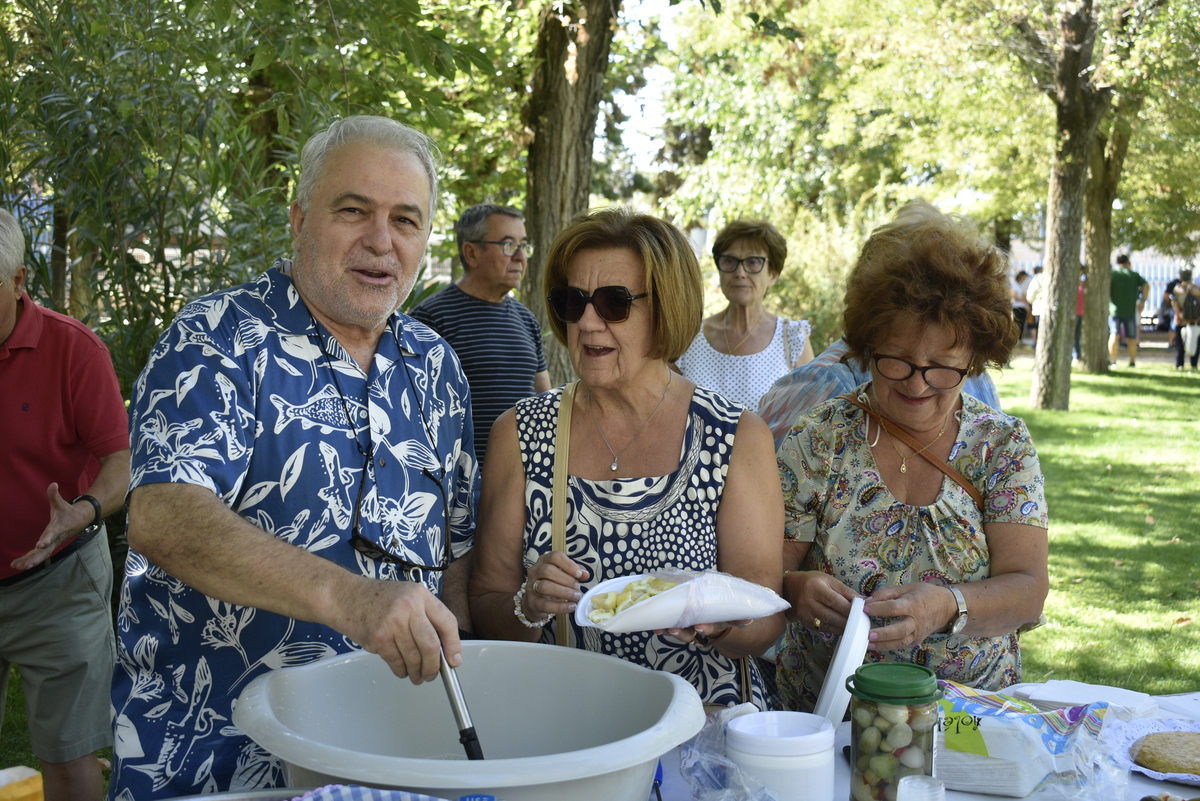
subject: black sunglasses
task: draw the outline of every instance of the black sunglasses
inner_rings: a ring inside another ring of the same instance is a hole
[[[351,528],[351,536],[350,543],[354,550],[370,559],[396,565],[405,570],[418,570],[438,572],[445,571],[450,565],[452,556],[451,545],[450,508],[446,491],[442,481],[427,468],[422,470],[424,475],[437,484],[443,503],[445,518],[443,557],[439,565],[435,566],[421,564],[402,559],[391,554],[375,542],[362,535],[361,507],[364,499],[365,477],[369,465],[364,464],[363,475],[360,481]]]
[[[606,286],[597,288],[590,296],[577,287],[560,286],[551,288],[548,301],[555,315],[561,320],[568,323],[577,323],[582,317],[588,304],[592,304],[600,318],[610,323],[621,322],[628,318],[633,302],[638,299],[649,297],[651,293],[633,294],[624,286]]]

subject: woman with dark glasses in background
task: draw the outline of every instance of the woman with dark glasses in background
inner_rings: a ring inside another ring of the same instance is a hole
[[[555,642],[554,615],[571,616],[584,590],[605,579],[663,569],[720,570],[780,590],[783,507],[769,429],[756,414],[672,372],[668,365],[683,352],[700,326],[702,299],[700,269],[684,233],[664,221],[619,207],[583,215],[559,234],[551,248],[545,276],[554,334],[567,347],[579,380],[571,409],[567,496],[566,554],[552,549],[551,512],[554,503],[552,481],[558,419],[564,390],[559,388],[525,400],[499,418],[492,432],[483,482],[470,593],[476,631],[490,638]],[[781,614],[742,626],[727,622],[666,631],[615,635],[570,624],[570,644],[682,675],[695,685],[705,703],[765,702],[757,665],[740,657],[762,654],[783,631]]]
[[[775,284],[783,271],[787,255],[787,242],[775,227],[766,221],[737,220],[723,227],[713,241],[712,253],[719,279],[720,288],[729,303],[724,309],[703,320],[701,328],[676,364],[681,373],[701,386],[712,389],[756,411],[761,398],[774,382],[790,370],[812,360],[811,327],[807,320],[792,320],[769,313],[765,305],[766,294]]]

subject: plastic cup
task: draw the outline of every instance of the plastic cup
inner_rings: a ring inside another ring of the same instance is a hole
[[[897,801],[945,801],[945,786],[942,780],[933,777],[920,775],[912,775],[901,778],[897,786]]]

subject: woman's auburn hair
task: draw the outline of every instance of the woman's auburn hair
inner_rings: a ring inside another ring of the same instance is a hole
[[[703,286],[699,264],[687,236],[671,223],[624,206],[589,211],[575,217],[555,238],[548,254],[543,286],[546,297],[554,287],[569,286],[569,270],[575,258],[584,251],[623,249],[631,251],[640,258],[644,271],[645,290],[652,304],[654,340],[648,356],[673,362],[685,352],[700,329],[703,310]],[[567,325],[549,309],[549,324],[557,340],[567,345]]]
[[[782,272],[786,263],[787,253],[786,239],[771,223],[760,220],[737,219],[721,229],[713,241],[712,254],[714,260],[724,253],[738,241],[746,241],[750,243],[763,246],[767,252],[767,269],[771,275],[778,277]]]
[[[891,221],[872,231],[848,279],[843,320],[846,340],[852,354],[867,366],[876,344],[904,326],[939,326],[953,332],[955,345],[965,344],[970,351],[969,376],[981,375],[988,366],[1004,367],[1019,337],[1012,313],[1007,259],[1002,252],[982,239],[975,227],[963,217],[944,214],[926,201],[912,201],[903,206]]]

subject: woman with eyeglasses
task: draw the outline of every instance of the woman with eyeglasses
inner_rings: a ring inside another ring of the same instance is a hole
[[[757,409],[760,398],[787,371],[812,360],[811,327],[807,320],[791,320],[769,313],[765,307],[765,295],[777,281],[785,265],[787,250],[786,240],[770,223],[760,221],[737,220],[724,227],[713,241],[712,254],[718,269],[721,291],[729,302],[725,309],[703,320],[701,329],[675,364],[680,372],[699,385],[716,391],[753,409]]]
[[[558,640],[554,616],[569,618],[568,644],[679,674],[693,683],[705,703],[766,702],[757,665],[745,656],[761,654],[775,642],[784,626],[782,614],[759,620],[706,623],[690,628],[616,635],[576,625],[572,614],[584,591],[609,578],[666,569],[723,571],[778,591],[782,575],[783,511],[770,431],[757,415],[673,372],[668,366],[686,347],[700,325],[702,281],[698,264],[685,235],[669,223],[622,207],[583,214],[557,236],[548,257],[545,278],[555,337],[566,346],[579,379],[570,408],[569,447],[560,455],[556,432],[565,390],[561,387],[523,401],[500,417],[492,431],[484,473],[470,588],[471,610],[477,632],[488,638],[550,642]],[[566,508],[566,551],[552,548],[552,510],[557,503]],[[552,481],[556,456],[565,460],[568,479],[565,498],[555,498]]]
[[[1004,366],[1017,340],[1004,258],[964,220],[948,217],[925,202],[912,202],[870,236],[848,281],[844,316],[845,338],[852,354],[871,369],[871,380],[848,395],[828,400],[797,420],[777,452],[786,508],[784,597],[793,605],[777,664],[779,688],[787,709],[812,710],[855,598],[863,597],[872,625],[866,660],[915,663],[931,667],[939,677],[990,691],[1022,681],[1018,630],[1038,620],[1048,591],[1047,510],[1039,461],[1023,421],[998,412],[962,391],[964,377],[980,375],[987,365]]]

